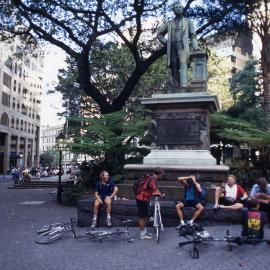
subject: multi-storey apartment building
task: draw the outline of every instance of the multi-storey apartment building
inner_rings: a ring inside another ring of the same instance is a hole
[[[6,172],[10,168],[17,165],[24,166],[38,166],[39,159],[40,116],[42,87],[43,57],[42,52],[35,52],[35,54],[25,53],[22,49],[22,45],[18,40],[11,44],[0,43],[0,173]]]
[[[212,48],[219,57],[225,57],[229,59],[231,70],[231,77],[236,73],[244,68],[248,60],[252,59],[253,55],[253,45],[252,36],[251,32],[246,34],[239,34],[234,36],[219,38],[216,42],[213,38],[209,39],[210,45],[209,47]]]
[[[63,124],[61,125],[49,126],[49,125],[41,127],[40,147],[40,151],[41,153],[53,151],[51,150],[57,150],[57,145],[56,138],[59,134],[59,133],[64,131],[65,129],[65,125]],[[80,163],[84,161],[86,156],[87,160],[88,159],[90,158],[86,155],[82,154],[76,154],[66,150],[62,152],[62,162],[65,167],[70,166],[76,163]]]

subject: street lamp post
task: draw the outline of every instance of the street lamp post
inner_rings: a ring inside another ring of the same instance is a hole
[[[66,138],[64,134],[65,133],[60,132],[58,136],[56,138],[56,142],[59,152],[59,168],[58,177],[57,194],[57,201],[60,205],[62,202],[62,178],[61,180],[62,174],[62,160],[63,144]]]

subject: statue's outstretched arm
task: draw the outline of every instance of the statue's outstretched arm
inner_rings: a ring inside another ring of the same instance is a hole
[[[158,31],[157,36],[158,40],[163,44],[166,45],[167,41],[165,37],[166,33],[167,35],[168,29],[168,23],[165,23]]]

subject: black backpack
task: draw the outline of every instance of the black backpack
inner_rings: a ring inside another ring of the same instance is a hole
[[[135,194],[136,195],[140,194],[143,191],[149,189],[151,181],[151,180],[155,179],[153,177],[153,175],[149,174],[147,174],[143,176],[139,179],[133,184],[133,190]]]

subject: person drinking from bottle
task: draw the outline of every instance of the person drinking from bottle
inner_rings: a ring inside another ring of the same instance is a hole
[[[196,181],[196,177],[193,175],[189,175],[191,176],[187,176],[179,177],[177,181],[184,186],[185,189],[184,194],[184,199],[181,201],[176,201],[176,209],[180,222],[176,229],[178,229],[185,224],[182,209],[185,207],[195,207],[196,209],[195,214],[194,212],[192,219],[187,223],[191,225],[192,225],[196,219],[200,216],[204,209],[204,208],[202,204],[202,195],[203,191],[200,184]]]

